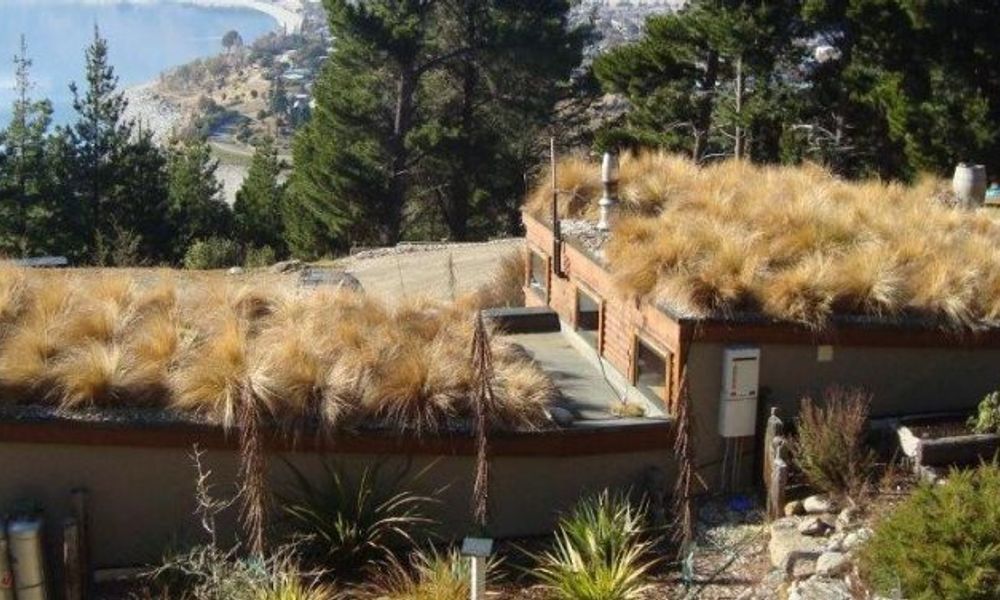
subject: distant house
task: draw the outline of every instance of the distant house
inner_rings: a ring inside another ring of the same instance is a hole
[[[553,226],[551,181],[539,186],[522,211],[527,241],[525,290],[528,306],[548,306],[558,314],[565,334],[588,353],[627,397],[673,414],[685,393],[693,410],[699,463],[718,470],[727,440],[758,440],[768,407],[775,406],[786,419],[797,413],[801,398],[832,386],[859,387],[871,393],[873,417],[969,410],[1000,383],[1000,222],[990,212],[954,209],[937,199],[942,191],[933,181],[916,188],[874,183],[849,184],[818,169],[760,168],[734,162],[703,168],[667,155],[623,159],[617,204],[611,209],[609,232],[597,227],[602,186],[600,166],[576,159],[559,164],[557,225]],[[755,445],[740,444],[747,454]]]

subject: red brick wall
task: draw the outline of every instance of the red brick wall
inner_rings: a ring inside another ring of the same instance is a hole
[[[541,299],[533,289],[526,288],[527,305],[532,306],[548,306],[557,312],[564,322],[575,325],[577,289],[581,289],[600,299],[603,307],[599,338],[602,356],[631,382],[634,363],[634,349],[636,336],[641,336],[674,356],[672,382],[677,381],[679,367],[676,358],[680,348],[680,326],[662,312],[645,302],[638,302],[624,294],[617,288],[610,273],[601,265],[580,250],[566,243],[562,243],[562,256],[563,278],[552,274],[552,233],[550,228],[526,213],[523,218],[528,248],[525,258],[530,268],[530,256],[527,252],[536,252],[549,260],[548,301]]]

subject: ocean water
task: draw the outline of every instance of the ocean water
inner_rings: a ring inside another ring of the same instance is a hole
[[[25,34],[29,57],[33,60],[32,75],[35,85],[31,95],[52,99],[54,106],[54,122],[67,123],[74,118],[69,82],[84,80],[84,50],[92,40],[95,24],[109,43],[109,55],[122,87],[150,81],[165,69],[220,52],[222,35],[230,29],[236,29],[247,43],[278,26],[272,17],[253,10],[237,8],[203,7],[163,0],[0,0],[0,123],[5,124],[10,119],[14,77],[13,57],[18,51],[21,33]]]

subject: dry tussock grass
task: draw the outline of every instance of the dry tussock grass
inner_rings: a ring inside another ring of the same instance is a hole
[[[835,314],[929,318],[949,327],[974,328],[1000,325],[1000,222],[988,212],[953,209],[938,200],[945,186],[943,181],[926,178],[912,186],[874,181],[846,182],[817,167],[762,167],[732,160],[700,168],[686,159],[661,153],[624,156],[621,163],[621,217],[605,249],[608,264],[624,292],[653,300],[683,316],[702,317],[750,312],[820,328]],[[599,165],[571,157],[560,165],[558,187],[566,192],[559,211],[566,218],[596,219],[600,194]],[[540,218],[547,217],[551,182],[542,182],[528,200],[526,209]]]
[[[180,288],[167,271],[148,283],[124,274],[83,275],[66,272],[31,272],[0,265],[0,387],[6,402],[44,403],[68,407],[137,405],[165,407],[202,414],[228,426],[238,425],[240,410],[250,400],[269,421],[286,427],[318,421],[330,427],[375,426],[418,432],[431,432],[470,421],[473,375],[470,365],[475,297],[444,304],[418,300],[391,307],[366,295],[345,291],[321,291],[300,295],[279,286],[242,287],[219,282],[195,282]],[[500,337],[493,340],[500,427],[515,429],[534,428],[545,422],[544,406],[557,394],[550,380],[528,359]]]

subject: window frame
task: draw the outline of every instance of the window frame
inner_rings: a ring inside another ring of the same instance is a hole
[[[551,283],[551,258],[542,252],[533,247],[529,247],[527,259],[528,263],[526,287],[537,295],[544,302],[548,303],[551,293],[550,289]],[[536,284],[535,261],[536,256],[539,259],[540,265],[545,271],[543,276]]]
[[[605,300],[588,286],[578,282],[575,286],[574,298],[573,321],[574,331],[586,340],[585,332],[592,332],[596,333],[596,339],[593,346],[600,356],[603,356],[605,313],[606,304]],[[588,297],[597,307],[597,319],[596,328],[595,330],[581,328],[581,314],[580,305],[581,295]]]
[[[673,396],[674,378],[673,374],[674,352],[668,347],[655,341],[649,335],[642,332],[638,332],[633,335],[633,355],[631,373],[631,384],[638,392],[651,401],[661,402],[664,407],[669,407]],[[644,346],[663,361],[664,367],[663,396],[661,399],[644,384],[640,385],[639,380],[639,359],[640,345]]]

